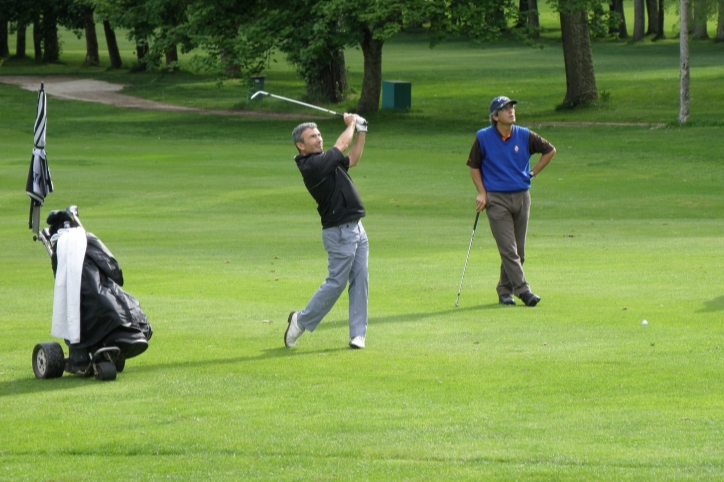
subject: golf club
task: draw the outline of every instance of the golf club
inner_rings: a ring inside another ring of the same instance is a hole
[[[345,115],[340,113],[320,107],[309,104],[303,102],[280,96],[263,91],[257,91],[252,95],[250,99],[252,100],[260,95],[264,95],[268,96],[293,103],[311,108],[325,112],[342,117]]]
[[[344,114],[310,104],[299,101],[281,96],[269,93],[265,91],[257,91],[249,98],[252,100],[260,95],[264,95],[268,96],[293,103],[307,107],[325,112],[342,117],[344,117]],[[364,125],[368,125],[368,123],[365,119]]]
[[[463,269],[458,292],[455,304],[457,308],[460,296],[463,283],[464,276],[466,269],[471,248],[475,232],[479,219],[480,211],[478,211],[475,220],[470,241]]]

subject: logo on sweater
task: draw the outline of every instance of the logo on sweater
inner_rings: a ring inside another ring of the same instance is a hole
[[[514,148],[515,152],[517,153],[519,151],[519,147],[516,145]]]

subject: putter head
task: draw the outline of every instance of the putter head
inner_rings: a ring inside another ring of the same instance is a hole
[[[262,91],[258,91],[254,93],[250,98],[252,100],[259,96],[260,95],[268,95],[266,92]]]

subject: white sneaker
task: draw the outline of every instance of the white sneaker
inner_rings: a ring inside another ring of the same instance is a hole
[[[288,327],[285,333],[284,337],[285,347],[294,347],[298,338],[305,332],[305,328],[298,324],[297,320],[298,318],[298,311],[292,311],[289,316],[288,321]]]
[[[364,349],[365,347],[365,337],[363,336],[356,336],[350,340],[349,345],[351,348],[358,349]]]

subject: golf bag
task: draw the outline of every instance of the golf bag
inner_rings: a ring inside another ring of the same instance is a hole
[[[117,373],[123,371],[126,361],[145,352],[153,332],[147,318],[136,299],[122,289],[124,281],[122,271],[116,259],[99,238],[89,232],[79,231],[80,235],[85,235],[86,246],[82,264],[82,273],[80,281],[80,312],[79,341],[64,340],[69,349],[69,358],[64,358],[62,349],[58,343],[42,343],[37,345],[33,355],[33,367],[37,378],[53,378],[62,376],[63,371],[84,376],[94,375],[101,380],[115,379]],[[82,228],[75,205],[61,211],[50,211],[47,220],[48,226],[39,235],[50,255],[54,278],[58,275],[58,244],[62,237],[68,235],[73,228]],[[57,316],[54,312],[54,330]]]

